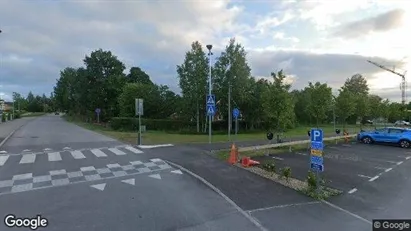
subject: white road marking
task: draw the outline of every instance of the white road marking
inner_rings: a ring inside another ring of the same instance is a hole
[[[371,182],[379,178],[379,176],[376,176],[370,179],[368,180]]]
[[[140,145],[137,147],[144,149],[148,149],[162,147],[170,147],[175,145],[171,144],[160,144],[158,145]]]
[[[374,168],[382,170],[386,170],[386,168],[380,167],[374,167]]]
[[[144,153],[142,151],[134,148],[130,146],[128,146],[124,148],[126,149],[137,154],[139,154]]]
[[[80,171],[84,172],[88,171],[92,171],[96,170],[94,166],[88,166],[86,167],[82,167],[81,166]]]
[[[97,157],[107,157],[107,155],[99,149],[91,149],[90,151]]]
[[[1,152],[0,150],[0,154],[6,154],[8,152],[3,150]]]
[[[35,154],[25,154],[21,159],[20,164],[33,163],[35,162],[36,156]]]
[[[51,161],[60,161],[62,160],[61,156],[59,152],[50,152],[52,153],[48,153],[48,160]]]
[[[302,155],[306,156],[307,154],[306,153],[296,152],[296,154],[301,155]]]
[[[135,179],[133,178],[129,179],[120,181],[131,185],[135,185]]]
[[[399,165],[403,163],[403,161],[401,161],[396,164]]]
[[[64,147],[63,150],[71,150],[71,148],[69,147]]]
[[[106,183],[103,183],[101,184],[92,185],[90,186],[101,191],[103,191],[105,189]]]
[[[320,200],[324,203],[330,206],[347,214],[352,216],[365,222],[369,224],[372,224],[372,222],[360,216],[349,211],[342,208],[327,201],[323,200]]]
[[[281,161],[285,159],[278,157],[277,157],[271,157],[274,159],[280,160]]]
[[[25,149],[25,150],[22,151],[24,152],[29,152],[30,150],[29,149]]]
[[[357,191],[357,188],[354,188],[352,189],[347,193],[351,194]]]
[[[83,154],[82,152],[78,151],[72,151],[70,152],[74,159],[82,159],[86,158]]]
[[[155,159],[150,159],[151,162],[161,162],[162,160],[158,158],[153,158]]]
[[[171,171],[172,173],[179,174],[183,174],[181,170],[175,170]]]
[[[368,179],[372,178],[372,177],[359,174],[358,175],[359,177],[368,178]]]
[[[279,205],[268,207],[261,208],[250,210],[246,211],[251,214],[252,213],[274,209],[281,208],[293,207],[307,205],[318,204],[321,202],[317,201],[312,201],[314,202],[305,202],[301,203],[287,204]]]
[[[408,156],[405,158],[406,160],[411,159],[411,156]]]
[[[117,163],[113,164],[107,164],[106,166],[109,168],[114,168],[121,167],[121,165]]]
[[[384,171],[387,172],[388,172],[392,170],[392,168],[389,168]]]
[[[153,174],[148,176],[150,177],[161,180],[161,176],[158,174]]]
[[[108,150],[112,152],[116,155],[124,155],[127,154],[122,151],[116,148],[109,148]]]
[[[9,155],[4,155],[6,156],[0,156],[0,166],[3,166],[8,159],[9,157]]]
[[[25,173],[27,174],[14,175],[12,178],[12,180],[21,180],[28,179],[33,177],[32,173]]]
[[[131,161],[130,163],[133,165],[139,165],[144,164],[140,161]]]
[[[53,149],[48,148],[45,148],[44,151],[51,151]]]

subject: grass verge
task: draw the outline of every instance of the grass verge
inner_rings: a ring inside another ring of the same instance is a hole
[[[41,116],[47,114],[44,112],[30,112],[28,113],[22,114],[21,117],[34,117]]]

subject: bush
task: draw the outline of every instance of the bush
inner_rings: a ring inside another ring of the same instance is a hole
[[[273,161],[268,161],[262,165],[262,168],[267,171],[270,172],[276,173],[276,169],[275,162]]]
[[[21,114],[17,112],[15,112],[14,119],[18,119],[21,118]]]
[[[284,167],[281,171],[282,176],[288,181],[291,176],[291,168],[289,167]]]
[[[6,114],[4,113],[3,112],[2,116],[1,120],[2,118],[2,122],[5,122],[6,120]]]
[[[317,189],[317,181],[315,173],[314,173],[311,171],[309,171],[307,177],[307,182],[309,191],[313,191]]]
[[[11,120],[11,114],[9,112],[7,115],[7,120]]]

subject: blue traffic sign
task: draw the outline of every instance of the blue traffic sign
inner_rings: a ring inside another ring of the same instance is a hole
[[[207,115],[210,116],[214,116],[216,109],[215,111],[215,106],[211,105],[207,105]]]
[[[96,108],[95,111],[98,115],[99,114],[101,113],[101,109],[100,108]]]
[[[323,172],[324,170],[324,166],[321,164],[319,164],[311,163],[311,169],[316,172]]]
[[[311,164],[323,165],[324,162],[322,157],[316,156],[311,156]]]
[[[208,107],[210,105],[215,106],[215,95],[211,94],[212,95],[207,95],[206,99],[206,103]]]
[[[233,112],[233,116],[236,120],[239,116],[240,114],[240,112],[238,108],[234,108],[232,114]]]
[[[311,149],[317,150],[321,150],[321,152],[324,148],[324,144],[321,142],[311,142]]]
[[[311,137],[311,142],[323,142],[323,131],[320,129],[311,129],[311,134],[310,139]]]

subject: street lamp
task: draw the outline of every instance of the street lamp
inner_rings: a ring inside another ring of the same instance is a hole
[[[229,63],[226,69],[225,74],[228,78],[228,138],[230,142],[231,140],[231,128],[232,124],[231,119],[231,80],[230,76],[227,76],[228,72],[231,68],[231,64],[229,60]]]
[[[209,61],[209,80],[208,78],[209,86],[209,95],[211,96],[212,91],[211,74],[211,56],[213,55],[212,51],[211,53],[212,45],[208,44],[210,45],[206,45],[206,49],[207,48],[209,52],[208,51]],[[209,115],[209,144],[211,144],[211,137],[212,121],[212,115]]]

